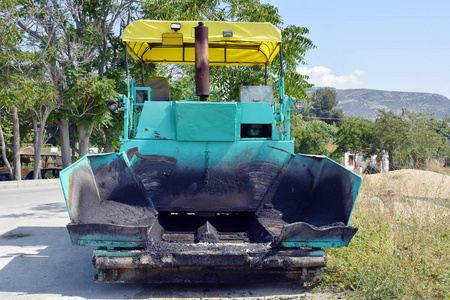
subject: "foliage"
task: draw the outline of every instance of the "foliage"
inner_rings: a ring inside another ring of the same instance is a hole
[[[398,116],[391,112],[386,112],[380,109],[378,119],[374,122],[369,120],[355,117],[349,117],[344,119],[338,131],[336,142],[340,153],[348,152],[364,152],[366,156],[373,155],[381,157],[386,151],[389,157],[389,164],[391,169],[408,168],[426,168],[429,161],[437,160],[443,163],[450,157],[450,148],[447,135],[449,125],[443,120],[438,120],[430,118],[430,114],[422,113],[415,113],[404,110],[403,116]]]
[[[2,0],[0,3],[0,49],[7,48],[12,48],[16,46],[20,42],[22,37],[21,33],[15,25],[15,23],[19,17],[19,14],[15,7],[20,4],[18,1],[10,0]]]
[[[351,298],[358,299],[447,299],[450,295],[450,254],[448,250],[450,234],[448,226],[450,222],[450,208],[442,198],[434,197],[435,191],[430,189],[427,184],[416,179],[411,184],[420,189],[420,194],[429,195],[419,200],[401,195],[405,193],[414,193],[409,190],[402,192],[400,187],[406,184],[406,177],[386,174],[370,175],[363,184],[361,196],[356,205],[350,225],[360,228],[349,246],[344,248],[327,250],[328,270],[333,272],[325,273],[323,286],[334,285],[349,292]],[[385,181],[374,181],[372,176],[386,176]],[[437,188],[446,191],[443,180]]]
[[[333,108],[338,104],[338,102],[336,94],[336,90],[329,88],[320,88],[315,90],[311,96],[311,103],[304,108],[304,113],[308,120],[309,119],[318,118],[329,124],[335,123],[339,126],[344,116],[342,109],[337,110]]]
[[[309,28],[292,25],[288,25],[282,30],[283,56],[283,65],[285,76],[285,94],[298,99],[302,99],[308,101],[309,97],[306,89],[313,87],[314,86],[306,81],[310,78],[308,76],[302,75],[295,70],[299,64],[302,65],[306,64],[304,56],[307,51],[316,47],[311,40],[304,36],[309,33]],[[277,64],[272,64],[272,68],[278,69],[279,65]],[[274,61],[279,61],[279,53]],[[277,71],[276,74],[280,74],[280,71]]]
[[[440,124],[434,120],[429,118],[429,114],[420,113],[418,114],[404,110],[404,116],[397,116],[393,113],[380,110],[380,117],[375,121],[374,132],[374,143],[370,150],[371,153],[378,154],[385,150],[389,153],[390,167],[396,169],[405,167],[414,168],[419,168],[425,166],[427,160],[435,158],[437,159],[448,157],[450,147],[446,142],[445,136],[439,132]]]
[[[107,109],[106,104],[106,100],[116,97],[115,85],[113,80],[102,77],[92,73],[87,73],[80,70],[79,71],[71,70],[69,74],[70,79],[71,77],[70,88],[67,93],[67,97],[66,108],[70,110],[73,116],[78,119],[77,124],[80,126],[87,127],[93,123],[100,123],[107,126],[111,120],[111,115]]]
[[[333,125],[330,125],[322,121],[318,120],[309,121],[309,122],[303,120],[301,115],[294,117],[291,123],[292,128],[291,130],[291,134],[295,139],[295,153],[312,154],[323,154],[329,156],[332,154],[332,150],[327,149],[325,146],[333,142],[337,133],[337,127]]]
[[[374,133],[374,122],[369,120],[356,117],[349,117],[344,119],[337,133],[337,140],[338,150],[342,152],[360,152],[361,150],[368,149],[374,141],[375,138]]]
[[[450,142],[450,117],[447,113],[440,124],[438,124],[438,132],[441,134]]]

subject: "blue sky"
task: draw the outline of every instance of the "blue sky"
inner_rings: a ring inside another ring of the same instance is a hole
[[[316,0],[262,0],[277,7],[285,25],[294,25],[306,27],[311,31],[308,36],[318,48],[307,52],[305,59],[308,65],[299,67],[300,73],[310,75],[310,82],[318,86],[328,86],[345,89],[364,88],[397,91],[438,93],[450,98],[450,0],[409,1],[401,0],[356,1]]]

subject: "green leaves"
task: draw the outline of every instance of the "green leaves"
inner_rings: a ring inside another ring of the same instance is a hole
[[[339,151],[344,152],[359,152],[365,149],[368,149],[374,141],[374,122],[367,119],[356,117],[347,117],[342,123],[337,133],[337,143]]]
[[[336,97],[336,90],[329,88],[320,88],[315,90],[311,96],[311,101],[309,105],[305,107],[303,113],[306,119],[312,119],[316,118],[321,120],[329,124],[333,124],[340,125],[344,115],[341,109],[338,110],[333,108],[339,103]]]
[[[327,145],[334,142],[337,131],[337,126],[331,125],[319,120],[307,121],[302,120],[302,116],[298,114],[292,121],[292,126],[291,133],[295,140],[295,153],[312,154],[322,154],[330,156],[333,151],[326,148]]]
[[[208,20],[213,20],[215,21],[224,20],[224,13],[219,10],[216,11],[216,7],[221,3],[217,0],[210,1],[206,0],[171,0],[167,1],[161,0],[146,0],[148,1],[143,1],[142,6],[145,18],[155,20]]]
[[[116,97],[115,84],[113,80],[80,70],[70,70],[69,75],[71,80],[70,87],[66,95],[66,108],[69,109],[74,117],[78,118],[79,122],[82,126],[88,126],[93,122],[107,125],[111,118],[110,114],[107,113],[106,100]]]

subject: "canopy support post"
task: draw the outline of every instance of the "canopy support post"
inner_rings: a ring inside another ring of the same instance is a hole
[[[266,63],[265,68],[265,85],[268,85],[268,67]]]

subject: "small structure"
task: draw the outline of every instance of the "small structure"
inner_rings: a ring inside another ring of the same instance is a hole
[[[346,152],[344,155],[344,166],[349,169],[356,173],[361,174],[365,173],[369,168],[373,170],[379,170],[379,172],[389,172],[389,162],[388,155],[384,150],[380,161],[377,156],[378,155],[374,155],[364,158],[364,152]]]
[[[59,152],[51,152],[43,150],[41,154],[41,168],[58,168],[62,167],[62,161],[61,156]],[[25,176],[27,175],[29,171],[33,170],[34,166],[34,148],[29,146],[20,149],[20,153],[22,165],[22,175]]]

